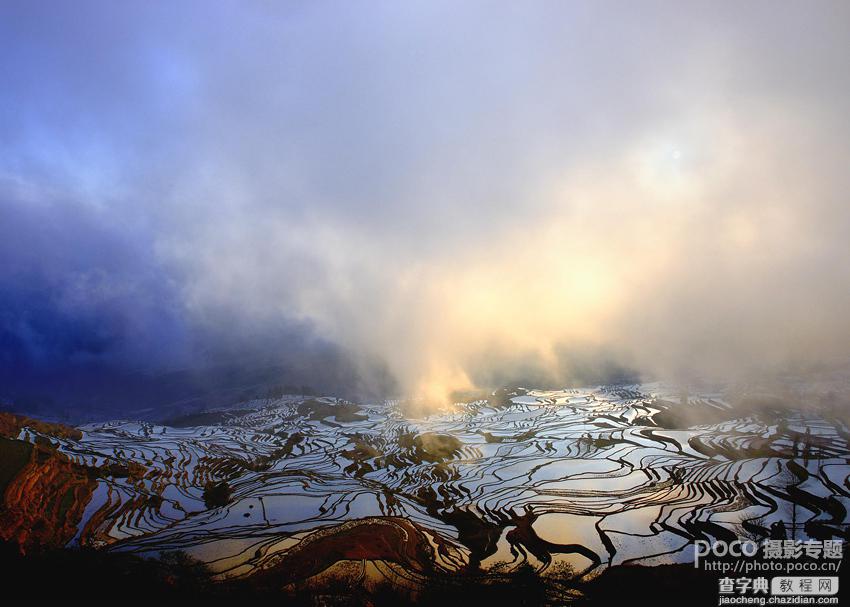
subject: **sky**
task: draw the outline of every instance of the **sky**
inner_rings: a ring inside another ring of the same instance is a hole
[[[489,389],[513,381],[568,384],[633,373],[640,377],[736,376],[850,361],[850,119],[850,5],[842,1],[798,2],[120,2],[35,3],[0,1],[0,281],[0,397],[11,398],[51,385],[59,402],[74,401],[68,377],[122,385],[123,378],[230,365],[280,368],[296,379],[361,394],[394,393],[442,403],[458,390]]]

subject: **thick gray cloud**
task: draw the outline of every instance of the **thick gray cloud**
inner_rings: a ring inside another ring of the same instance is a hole
[[[7,243],[3,248],[3,329],[18,346],[8,357],[99,357],[119,365],[189,366],[203,353],[256,352],[293,360],[319,343],[349,355],[366,385],[387,368],[405,390],[438,398],[450,390],[526,376],[564,381],[594,360],[607,369],[625,364],[645,373],[730,373],[847,358],[850,293],[847,118],[850,11],[845,3],[447,3],[183,3],[159,5],[98,2],[43,6],[7,1],[0,10],[0,73],[7,84],[0,93],[0,202]],[[36,290],[44,319],[36,332],[25,319]]]

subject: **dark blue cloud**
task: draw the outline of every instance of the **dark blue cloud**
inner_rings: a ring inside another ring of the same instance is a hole
[[[116,225],[110,213],[79,203],[42,197],[35,201],[20,201],[21,193],[8,188],[0,197],[0,353],[0,401],[23,410],[75,420],[128,413],[158,417],[188,408],[194,409],[265,394],[268,390],[284,384],[317,386],[326,391],[356,390],[358,375],[334,345],[313,338],[310,326],[281,319],[256,325],[245,324],[231,310],[208,314],[201,321],[187,312],[180,283],[155,254],[152,234]]]
[[[124,364],[146,365],[152,352],[164,352],[178,360],[184,322],[174,284],[155,259],[149,239],[143,234],[115,230],[101,214],[78,203],[45,200],[31,201],[10,200],[14,192],[0,192],[0,215],[0,291],[3,305],[0,309],[0,326],[6,343],[14,347],[16,359],[35,366],[52,365],[64,362],[98,362],[108,358]]]

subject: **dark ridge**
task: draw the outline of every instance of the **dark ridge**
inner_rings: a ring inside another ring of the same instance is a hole
[[[209,425],[216,425],[226,423],[244,416],[253,412],[253,408],[243,410],[213,411],[206,411],[188,414],[168,419],[162,421],[163,425],[179,428],[184,428]]]
[[[309,417],[310,419],[324,421],[329,417],[333,417],[338,422],[364,421],[369,417],[360,413],[361,409],[358,405],[348,402],[342,402],[330,403],[314,399],[310,399],[301,403],[298,407],[298,412],[302,415]]]
[[[0,542],[0,560],[8,580],[15,580],[16,587],[29,589],[30,596],[38,600],[55,599],[67,600],[69,593],[83,596],[88,600],[114,600],[131,590],[134,600],[149,601],[274,601],[278,604],[300,606],[321,604],[345,607],[414,605],[442,607],[461,604],[509,605],[523,607],[566,604],[604,606],[620,604],[657,606],[689,604],[695,606],[716,605],[717,576],[695,569],[692,565],[626,566],[610,568],[589,582],[578,582],[568,567],[553,567],[541,574],[526,563],[512,570],[500,566],[487,573],[460,573],[426,576],[421,587],[414,591],[384,583],[366,588],[357,574],[323,581],[285,586],[270,575],[261,583],[247,579],[216,582],[203,564],[180,551],[162,553],[159,559],[141,557],[127,553],[81,549],[57,549],[23,557],[12,543]]]

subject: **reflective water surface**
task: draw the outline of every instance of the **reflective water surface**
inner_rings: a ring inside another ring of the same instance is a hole
[[[84,426],[79,435],[47,436],[27,425],[17,438],[30,443],[50,440],[62,463],[28,463],[30,478],[45,478],[44,465],[59,466],[73,482],[60,495],[69,503],[55,515],[67,529],[57,533],[63,542],[142,554],[181,549],[208,564],[219,576],[276,576],[284,582],[308,578],[338,563],[359,562],[372,575],[410,582],[433,573],[531,565],[540,571],[560,566],[581,576],[623,563],[655,564],[691,561],[693,539],[766,538],[779,521],[799,539],[844,537],[850,495],[847,432],[843,423],[821,416],[762,408],[734,411],[720,394],[681,396],[658,385],[555,391],[514,390],[415,420],[405,416],[396,402],[362,405],[330,398],[287,397],[175,422],[178,427],[136,422],[114,422]],[[39,487],[18,477],[9,488],[30,500]]]

